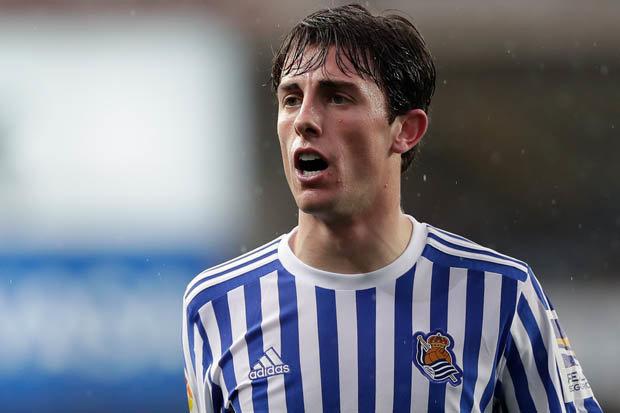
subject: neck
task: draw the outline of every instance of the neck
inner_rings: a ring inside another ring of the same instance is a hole
[[[392,262],[401,255],[407,246],[412,235],[412,223],[397,206],[387,212],[383,211],[375,214],[366,212],[341,219],[327,221],[316,216],[299,211],[299,224],[297,232],[291,239],[290,244],[293,253],[302,261],[308,265],[325,271],[349,274],[370,272],[381,268]]]

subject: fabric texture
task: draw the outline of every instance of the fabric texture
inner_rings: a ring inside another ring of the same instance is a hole
[[[366,274],[335,274],[309,267],[294,256],[287,242],[295,230],[244,255],[202,272],[188,284],[183,304],[183,348],[191,413],[232,411],[239,412],[487,412],[503,410],[529,412],[601,412],[553,308],[528,264],[411,218],[414,235],[402,255],[382,269]]]

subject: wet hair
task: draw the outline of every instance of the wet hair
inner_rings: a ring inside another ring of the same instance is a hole
[[[293,73],[302,74],[323,66],[326,60],[329,47],[335,46],[337,66],[347,75],[351,74],[345,62],[349,61],[353,69],[360,77],[370,79],[376,83],[385,96],[388,113],[388,123],[392,123],[396,117],[414,109],[421,109],[428,112],[435,85],[436,71],[432,57],[421,35],[412,23],[405,17],[394,14],[374,16],[363,6],[353,4],[334,8],[320,10],[308,16],[301,21],[287,34],[274,57],[272,68],[272,89],[276,92],[283,74]],[[418,150],[418,145],[401,155],[401,174],[408,169]],[[307,48],[315,48],[316,52],[301,64]]]

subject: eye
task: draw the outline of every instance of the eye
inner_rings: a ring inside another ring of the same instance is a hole
[[[330,97],[330,102],[337,105],[342,105],[350,102],[350,101],[346,96],[338,94],[335,94]]]
[[[282,101],[282,105],[285,107],[293,107],[301,105],[301,99],[299,96],[295,95],[287,95]]]

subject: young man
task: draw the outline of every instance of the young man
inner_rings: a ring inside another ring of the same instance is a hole
[[[360,412],[551,411],[600,411],[554,311],[527,264],[403,215],[400,208],[400,175],[409,165],[428,124],[427,111],[434,88],[435,68],[422,38],[410,22],[400,16],[373,16],[360,6],[347,6],[316,12],[299,23],[285,39],[274,60],[272,74],[279,107],[277,126],[286,178],[299,209],[299,225],[285,235],[249,253],[201,273],[189,284],[184,298],[183,341],[191,412],[233,411],[240,412]]]

